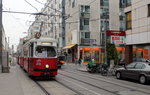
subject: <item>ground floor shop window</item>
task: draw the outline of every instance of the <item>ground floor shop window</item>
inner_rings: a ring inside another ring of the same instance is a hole
[[[84,51],[84,61],[91,61],[91,55],[90,51]]]

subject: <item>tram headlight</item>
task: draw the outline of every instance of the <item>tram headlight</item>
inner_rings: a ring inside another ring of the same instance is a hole
[[[47,64],[44,66],[47,68],[49,68],[49,65]]]

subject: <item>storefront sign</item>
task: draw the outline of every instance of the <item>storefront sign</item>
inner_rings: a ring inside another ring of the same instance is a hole
[[[125,36],[125,31],[119,31],[109,30],[106,32],[107,36],[115,35],[113,36]]]
[[[124,44],[125,42],[125,37],[123,36],[111,36],[111,43],[114,44]]]

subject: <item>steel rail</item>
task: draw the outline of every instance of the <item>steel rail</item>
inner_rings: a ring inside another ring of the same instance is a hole
[[[83,75],[76,73],[68,71],[64,71],[67,72],[77,74],[81,76],[82,76],[92,79],[96,80],[101,81],[115,85],[117,85],[117,86],[125,88],[130,89],[130,91],[136,91],[141,92],[146,94],[150,94],[150,93],[140,90],[134,88],[121,85],[120,85],[117,83],[113,83],[105,80],[99,79],[94,78],[89,76]],[[63,74],[59,72],[59,74],[70,78],[84,83],[92,86],[103,90],[106,91],[107,91],[114,94],[118,95],[117,92],[119,91],[111,91],[98,86],[96,86],[90,83],[80,80],[70,76],[66,75]]]
[[[40,88],[45,94],[46,95],[51,95],[41,84],[34,80],[34,81]]]

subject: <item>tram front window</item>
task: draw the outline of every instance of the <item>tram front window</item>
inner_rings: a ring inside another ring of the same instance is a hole
[[[38,57],[46,58],[47,57],[55,57],[56,56],[56,52],[54,48],[55,47],[50,47],[46,46],[48,47],[44,46],[37,46],[36,49],[35,55]]]

